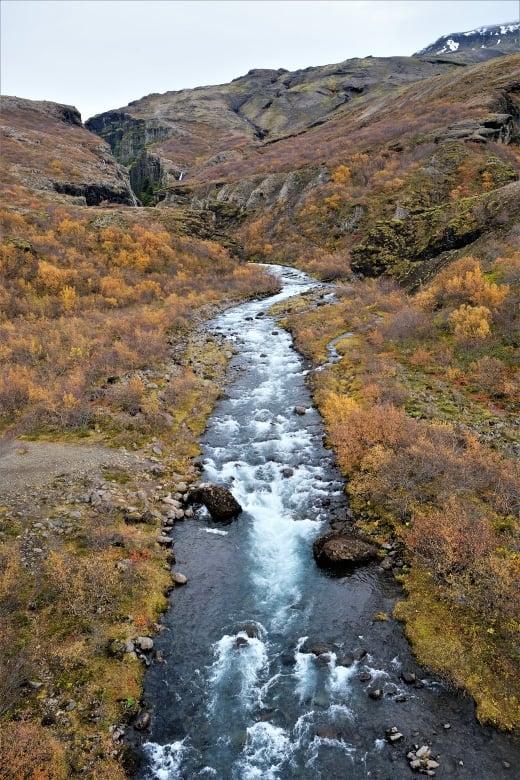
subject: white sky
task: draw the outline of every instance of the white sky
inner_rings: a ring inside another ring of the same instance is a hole
[[[84,119],[107,110],[122,107],[146,94],[228,82],[254,68],[277,68],[296,69],[339,62],[353,57],[410,55],[446,34],[520,19],[520,0],[230,0],[0,0],[1,42],[0,91],[4,94],[76,105]]]

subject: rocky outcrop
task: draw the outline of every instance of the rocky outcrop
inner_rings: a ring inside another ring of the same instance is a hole
[[[120,187],[112,187],[107,185],[91,183],[83,183],[79,184],[75,183],[59,181],[53,183],[54,190],[58,193],[70,196],[77,200],[78,198],[84,201],[86,206],[97,206],[104,202],[128,205],[135,205],[135,199],[128,187],[122,184]]]
[[[229,522],[241,512],[242,508],[230,491],[223,487],[212,483],[201,483],[192,487],[187,494],[187,499],[189,503],[203,504],[207,509],[211,515],[213,520],[220,522]]]
[[[436,143],[456,140],[469,141],[479,143],[498,142],[506,145],[520,140],[520,129],[513,116],[509,114],[494,114],[480,120],[462,120],[447,127],[433,131],[430,136]]]
[[[247,212],[280,204],[293,207],[313,188],[331,180],[326,166],[310,166],[303,169],[266,175],[247,176],[229,183],[217,182],[204,186],[176,185],[170,186],[162,194],[162,205],[185,205],[197,209],[211,209],[217,213],[223,209],[235,208],[237,212]]]
[[[340,531],[331,531],[318,537],[313,544],[313,554],[318,566],[336,571],[345,571],[370,562],[378,558],[380,552],[376,546],[351,533]]]
[[[102,137],[109,145],[117,159],[124,165],[129,166],[147,145],[161,139],[169,137],[168,129],[155,120],[138,119],[125,111],[109,111],[87,120],[84,125],[89,131]]]
[[[369,231],[366,240],[356,246],[352,251],[351,267],[354,272],[370,277],[385,275],[391,276],[409,287],[425,280],[428,274],[427,262],[439,257],[446,252],[467,247],[483,234],[492,230],[518,211],[518,198],[520,182],[514,182],[484,195],[465,198],[434,208],[422,210],[410,215],[405,221],[397,220],[377,221]]]
[[[97,206],[104,202],[128,205],[137,205],[130,184],[128,173],[114,158],[108,145],[83,127],[80,114],[75,107],[44,101],[33,101],[15,97],[1,96],[2,124],[1,128],[2,162],[7,172],[25,188],[56,201],[71,202],[77,205]]]

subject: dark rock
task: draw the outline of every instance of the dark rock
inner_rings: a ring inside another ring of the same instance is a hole
[[[405,683],[410,685],[416,683],[417,680],[414,672],[404,670],[401,674],[401,678]]]
[[[239,649],[248,645],[250,643],[249,642],[248,638],[241,636],[237,636],[235,642],[235,647]]]
[[[142,511],[138,510],[124,510],[124,519],[127,524],[135,524],[144,523],[154,525],[155,523],[155,518],[149,510]]]
[[[159,545],[166,547],[168,547],[172,545],[173,541],[169,536],[164,535],[160,535],[156,540]]]
[[[142,731],[146,730],[150,727],[151,717],[150,713],[145,711],[140,714],[134,724],[134,726],[137,730]]]
[[[383,698],[383,690],[379,688],[375,688],[377,689],[373,689],[368,692],[369,697],[374,700],[379,700]]]
[[[375,545],[364,541],[354,534],[338,531],[331,531],[318,537],[313,544],[313,554],[318,566],[341,572],[370,562],[378,557],[379,551]]]
[[[295,406],[294,409],[294,413],[302,416],[306,414],[306,408],[302,406]]]
[[[103,201],[128,205],[133,205],[133,200],[128,187],[122,185],[118,188],[99,184],[93,184],[62,182],[57,181],[52,184],[56,192],[67,195],[76,197],[80,196],[85,198],[86,206],[93,206],[98,205]]]
[[[134,777],[142,763],[142,757],[137,751],[126,745],[121,746],[121,753],[120,760],[123,768],[128,777]]]
[[[293,653],[289,651],[286,651],[280,655],[280,661],[283,666],[293,666],[295,663],[295,658]]]
[[[107,540],[112,547],[125,548],[126,544],[125,537],[120,534],[111,534]]]
[[[199,503],[204,504],[215,521],[230,521],[242,511],[242,508],[228,489],[211,483],[202,483],[191,488],[188,493],[188,501],[195,503]]]
[[[366,657],[368,655],[368,651],[366,648],[362,648],[358,650],[357,650],[355,654],[354,655],[355,660],[359,661]]]
[[[246,633],[249,638],[257,638],[259,634],[258,635],[258,630],[256,625],[252,623],[248,623],[240,630]]]
[[[367,682],[371,680],[372,679],[372,675],[368,672],[363,672],[359,674],[358,679],[362,682]]]
[[[327,654],[330,655],[330,649],[326,646],[321,645],[317,645],[310,648],[309,652],[315,655],[315,656],[319,656]]]

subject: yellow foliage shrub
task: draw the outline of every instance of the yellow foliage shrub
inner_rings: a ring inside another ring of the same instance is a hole
[[[488,338],[491,332],[491,327],[490,325],[492,317],[491,312],[486,306],[471,306],[463,303],[459,308],[453,311],[449,316],[449,320],[453,327],[455,337],[460,340],[471,339],[481,340]]]

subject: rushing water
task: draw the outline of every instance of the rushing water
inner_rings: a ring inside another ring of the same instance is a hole
[[[211,779],[236,780],[304,778],[308,780],[355,780],[371,777],[394,780],[412,775],[405,756],[411,746],[429,743],[439,762],[438,777],[491,779],[513,777],[520,764],[520,747],[509,738],[477,725],[471,701],[450,691],[415,666],[399,625],[392,620],[373,620],[377,612],[391,613],[399,591],[391,576],[370,565],[344,578],[332,578],[316,568],[312,558],[312,539],[329,527],[325,523],[345,509],[341,482],[330,453],[323,446],[321,421],[311,404],[303,362],[291,346],[291,339],[266,312],[272,304],[312,288],[316,283],[296,270],[277,267],[284,287],[277,296],[236,307],[219,316],[211,325],[235,346],[227,397],[218,403],[203,439],[204,479],[228,486],[245,510],[231,525],[216,525],[206,513],[174,528],[177,567],[189,576],[188,586],[174,592],[164,631],[155,643],[167,660],[153,664],[147,674],[145,696],[153,712],[151,731],[142,749],[143,763],[138,775],[141,780]],[[404,670],[414,670],[421,681],[417,686],[404,685],[399,674]],[[385,730],[395,725],[404,736],[395,746],[385,740]],[[310,650],[321,644],[330,651],[318,656]],[[385,694],[377,701],[368,694],[377,687]],[[295,406],[304,406],[306,414],[295,414]]]

